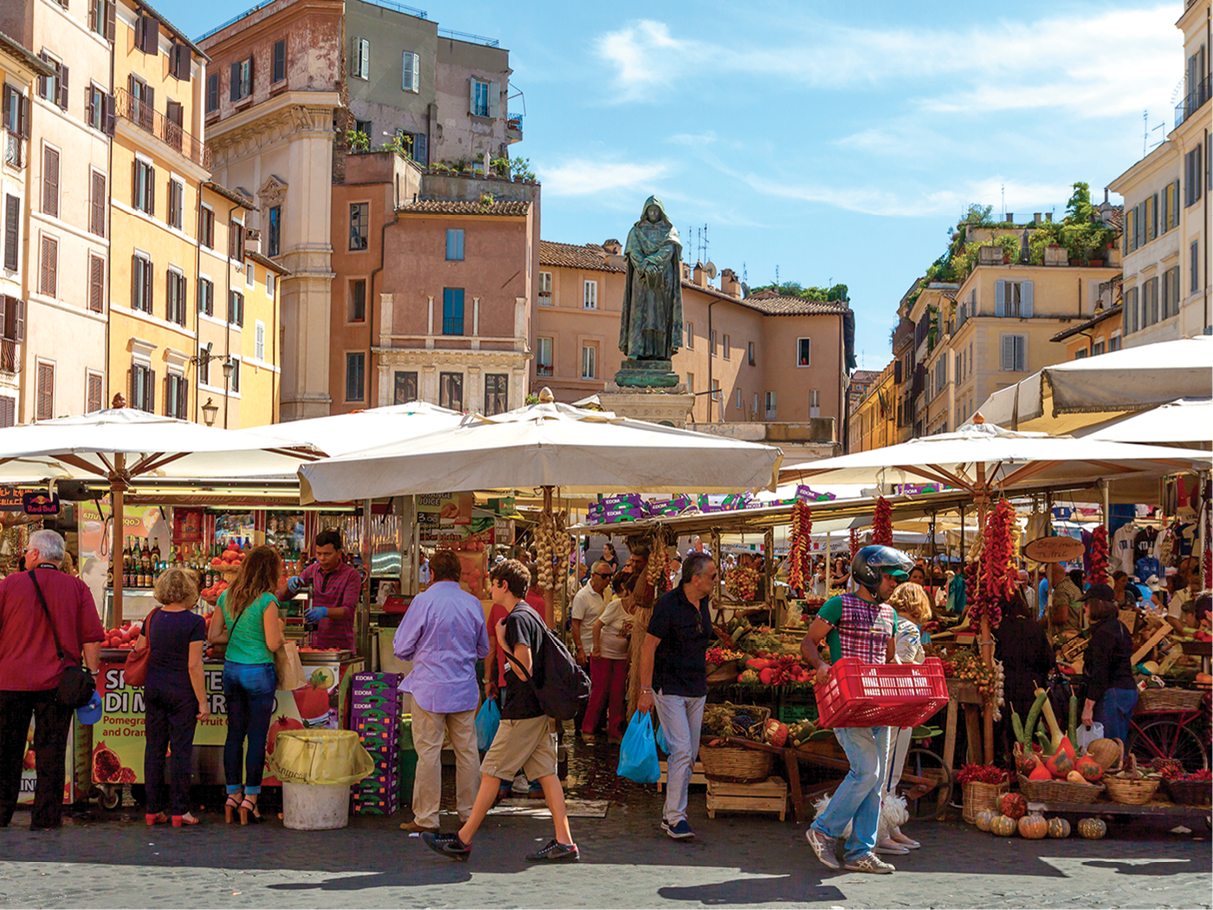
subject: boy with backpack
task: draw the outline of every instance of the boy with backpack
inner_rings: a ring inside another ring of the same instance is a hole
[[[548,713],[562,720],[573,718],[579,701],[588,698],[588,681],[574,672],[578,670],[571,656],[545,626],[540,616],[523,599],[530,583],[530,573],[520,561],[510,559],[493,567],[490,573],[492,601],[511,611],[494,629],[503,655],[509,664],[498,732],[481,765],[482,781],[470,816],[456,834],[424,833],[421,838],[432,850],[450,858],[465,861],[470,857],[472,839],[497,798],[500,779],[521,769],[529,780],[540,783],[554,823],[555,837],[538,851],[525,855],[528,862],[579,861],[579,851],[572,839],[562,788],[557,773],[557,744]]]

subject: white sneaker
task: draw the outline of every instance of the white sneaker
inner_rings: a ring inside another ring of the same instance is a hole
[[[840,864],[836,855],[836,840],[810,826],[806,831],[805,837],[819,860],[830,869],[840,869]]]
[[[846,862],[844,867],[848,871],[853,871],[880,874],[892,874],[896,868],[891,864],[884,862],[872,853],[867,853]]]

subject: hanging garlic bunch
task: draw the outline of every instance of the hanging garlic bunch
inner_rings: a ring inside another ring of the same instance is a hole
[[[1001,707],[1005,702],[1004,694],[1005,674],[1003,662],[998,660],[994,660],[994,690],[992,698],[992,702],[994,709],[993,714],[993,718],[996,722],[1001,720]]]
[[[534,531],[534,537],[539,587],[544,590],[553,590],[555,586],[554,562],[556,557],[557,540],[556,527],[553,516],[545,510],[540,515]]]
[[[652,586],[655,596],[664,593],[669,587],[667,565],[665,531],[659,527],[654,533],[651,544],[651,548],[647,570],[647,582]]]

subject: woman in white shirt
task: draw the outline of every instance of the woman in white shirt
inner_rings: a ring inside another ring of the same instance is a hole
[[[611,600],[592,625],[593,645],[591,655],[591,697],[582,726],[583,737],[590,738],[605,706],[607,710],[608,741],[619,742],[622,738],[631,628],[631,615],[634,609],[633,594],[637,576],[628,574],[623,577],[617,584],[619,596]]]

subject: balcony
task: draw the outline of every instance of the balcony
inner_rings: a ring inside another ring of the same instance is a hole
[[[19,368],[19,362],[17,354],[17,342],[8,338],[0,338],[0,373],[9,374],[14,374],[18,372]]]
[[[523,136],[522,131],[523,114],[511,112],[507,115],[506,131],[508,140],[511,144],[522,141]]]
[[[1210,75],[1206,75],[1194,88],[1175,108],[1174,128],[1179,127],[1208,101],[1213,93],[1213,86]]]
[[[536,363],[536,373],[537,377],[552,377],[554,374],[553,366],[549,364]]]
[[[117,116],[139,127],[146,132],[152,135],[189,160],[198,165],[209,168],[209,155],[204,144],[182,127],[134,96],[124,89],[118,88],[115,92],[116,111]]]
[[[25,162],[24,148],[25,142],[19,135],[3,128],[0,132],[3,138],[3,144],[4,164],[19,169],[23,167]]]

